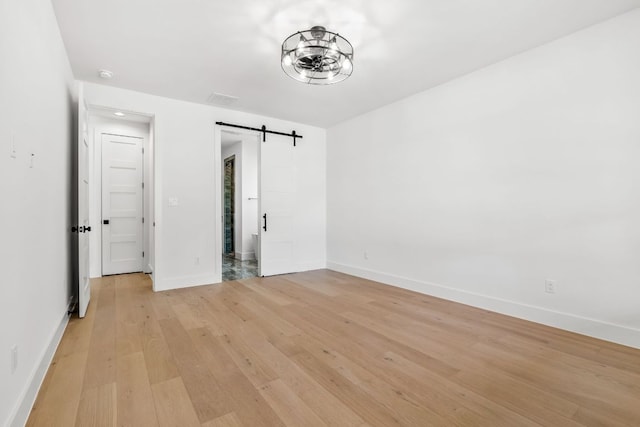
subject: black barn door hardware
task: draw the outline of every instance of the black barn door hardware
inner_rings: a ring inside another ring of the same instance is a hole
[[[267,229],[267,216],[266,212],[263,216],[264,223],[263,228],[263,229],[266,233]]]
[[[272,134],[286,136],[293,138],[293,145],[296,146],[297,140],[298,138],[302,140],[303,136],[296,134],[295,130],[291,133],[287,133],[275,131],[267,129],[264,124],[261,128],[257,128],[239,125],[231,124],[223,122],[216,122],[217,125],[230,127],[249,130],[260,132],[262,133],[263,142],[266,142],[266,134]]]

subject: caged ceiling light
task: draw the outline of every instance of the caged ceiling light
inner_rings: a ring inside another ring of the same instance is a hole
[[[336,33],[328,31],[323,26],[315,26],[310,29],[292,34],[283,42],[282,47],[281,65],[285,73],[294,79],[304,83],[319,85],[326,85],[336,83],[344,80],[350,76],[353,70],[354,49],[348,40]]]

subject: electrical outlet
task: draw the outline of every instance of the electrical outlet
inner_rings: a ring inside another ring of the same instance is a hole
[[[557,288],[557,284],[555,280],[546,279],[545,282],[545,292],[548,293],[556,293]]]
[[[10,349],[11,355],[11,374],[15,373],[18,367],[18,347],[19,346],[15,345]]]

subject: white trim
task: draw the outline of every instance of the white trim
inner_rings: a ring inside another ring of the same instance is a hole
[[[425,294],[434,296],[538,323],[640,349],[640,330],[621,325],[606,322],[569,313],[554,311],[545,308],[457,289],[434,283],[426,282],[334,262],[328,260],[327,268],[333,270]]]
[[[312,260],[308,261],[298,262],[296,265],[298,272],[302,272],[315,270],[326,269],[327,267],[326,261],[322,260]]]
[[[222,164],[222,150],[221,146],[222,130],[220,125],[214,124],[214,156],[213,160],[214,178],[214,187],[217,191],[217,197],[215,197],[215,208],[214,220],[215,234],[214,238],[215,250],[215,262],[214,283],[222,282],[222,262],[223,250],[222,246],[223,226],[222,215],[223,217],[223,197]]]
[[[28,385],[21,395],[19,403],[12,413],[6,426],[17,427],[25,426],[39,391],[65,330],[69,320],[69,316],[67,312],[72,305],[69,305],[49,342],[49,344],[43,351],[40,357],[40,362],[33,371],[29,378]]]
[[[207,275],[186,276],[162,279],[157,279],[154,283],[154,291],[162,291],[185,288],[188,287],[216,284],[222,282],[217,278],[217,274],[205,274]]]
[[[255,254],[254,252],[235,252],[234,254],[234,258],[238,260],[244,261],[245,260],[252,260],[256,259]]]

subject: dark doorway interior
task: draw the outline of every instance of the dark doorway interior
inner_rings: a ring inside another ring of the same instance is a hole
[[[234,244],[234,240],[235,226],[234,222],[235,210],[235,156],[232,156],[224,160],[224,254],[233,256],[235,251]]]

